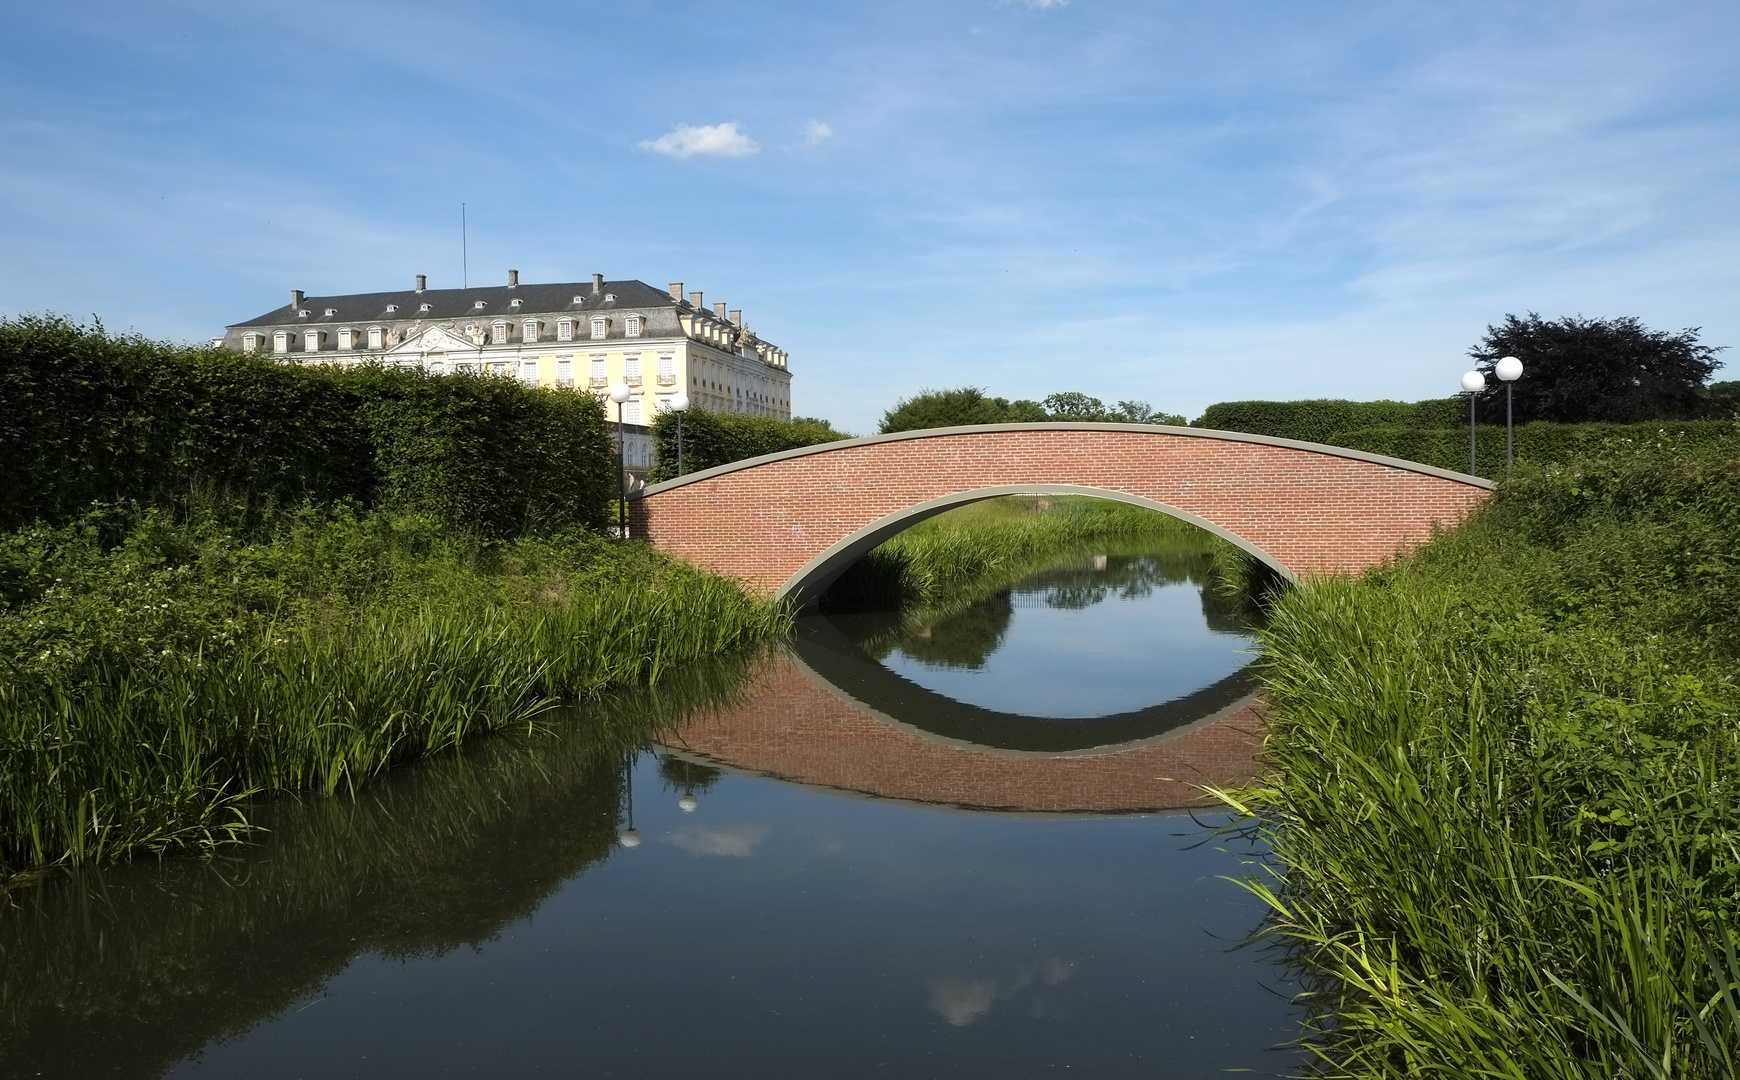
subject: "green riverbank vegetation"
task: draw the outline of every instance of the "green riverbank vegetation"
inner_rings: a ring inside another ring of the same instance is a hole
[[[1602,456],[1518,472],[1483,511],[1414,554],[1358,580],[1330,580],[1272,596],[1260,663],[1273,709],[1267,755],[1274,772],[1267,786],[1225,795],[1271,845],[1274,877],[1250,883],[1273,905],[1272,934],[1301,971],[1324,1077],[1732,1077],[1740,1063],[1740,666],[1740,456],[1683,455],[1667,440],[1612,444]]]
[[[642,547],[601,537],[615,484],[602,408],[587,394],[524,387],[510,380],[386,370],[286,367],[261,358],[175,348],[47,319],[0,323],[0,468],[7,476],[0,539],[0,882],[23,868],[225,843],[252,831],[256,795],[283,791],[347,792],[394,764],[455,747],[472,732],[535,724],[563,700],[659,679],[668,667],[786,632],[786,612]]]
[[[1000,589],[1021,576],[1047,568],[1082,544],[1124,539],[1173,540],[1181,550],[1219,542],[1192,524],[1155,511],[1124,503],[1082,496],[1011,496],[969,503],[925,520],[884,542],[853,566],[831,590],[831,601],[845,605],[904,605],[916,610],[944,603],[968,602]]]

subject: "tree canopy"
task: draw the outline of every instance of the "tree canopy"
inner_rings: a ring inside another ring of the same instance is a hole
[[[927,390],[901,401],[884,415],[880,429],[884,433],[941,427],[985,424],[1046,421],[1118,422],[1185,425],[1185,417],[1160,413],[1144,401],[1121,401],[1109,409],[1100,400],[1078,392],[1054,393],[1040,402],[989,397],[982,388],[968,387],[949,390]]]
[[[1636,318],[1590,319],[1568,316],[1549,322],[1531,311],[1525,319],[1507,314],[1502,324],[1488,327],[1482,342],[1470,351],[1478,369],[1490,375],[1498,358],[1515,355],[1524,363],[1524,375],[1514,385],[1515,419],[1566,422],[1612,421],[1617,422],[1695,418],[1708,410],[1705,382],[1720,365],[1715,348],[1698,343],[1698,328],[1685,329],[1676,334],[1648,329]]]

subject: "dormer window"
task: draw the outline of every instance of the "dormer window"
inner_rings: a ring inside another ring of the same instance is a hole
[[[522,299],[518,298],[515,298],[510,301],[510,306],[516,309],[520,307],[522,303]]]
[[[609,324],[609,320],[604,317],[596,317],[591,320],[591,335],[592,339],[604,339],[607,335]]]
[[[342,350],[349,350],[355,348],[357,331],[352,328],[341,328],[338,332],[338,347]]]
[[[573,337],[574,320],[570,318],[563,318],[558,320],[557,325],[557,341],[570,341]]]
[[[614,302],[616,298],[615,298],[614,294],[606,293],[604,298],[606,302]]]
[[[432,305],[429,303],[424,303],[419,306],[419,313],[429,313],[432,309]]]
[[[383,348],[384,338],[384,328],[377,326],[368,327],[367,334],[368,348],[377,350]]]
[[[321,346],[321,338],[324,331],[316,330],[309,330],[304,335],[304,352],[318,352]]]
[[[326,308],[324,311],[324,317],[334,317],[337,313],[337,308]]]
[[[482,300],[474,301],[474,309],[481,310],[487,306],[487,302]]]
[[[572,298],[572,303],[576,305],[584,305],[586,297],[582,295],[577,295]]]
[[[641,335],[642,325],[642,317],[639,315],[630,315],[625,318],[624,325],[625,336],[630,337],[637,337]]]
[[[307,309],[301,309],[297,311],[298,318],[305,318],[310,315],[310,311]]]
[[[541,324],[538,320],[532,319],[525,321],[522,328],[522,340],[526,342],[537,342],[540,336]]]
[[[497,321],[492,328],[493,335],[492,340],[494,344],[507,344],[510,339],[510,324],[505,321]]]
[[[243,351],[248,352],[257,352],[261,343],[261,335],[257,333],[247,333],[242,336],[243,346]]]
[[[290,334],[286,331],[279,330],[274,333],[274,353],[283,354],[289,352],[289,342]]]
[[[387,304],[385,310],[389,313],[395,312],[400,308],[395,304]]]

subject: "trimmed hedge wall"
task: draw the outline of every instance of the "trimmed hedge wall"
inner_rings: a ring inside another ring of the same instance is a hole
[[[171,500],[203,487],[254,505],[349,499],[426,513],[450,524],[501,536],[577,523],[600,527],[606,522],[615,484],[613,459],[602,407],[587,394],[527,388],[511,380],[429,376],[419,371],[370,367],[349,370],[283,365],[262,357],[165,345],[136,336],[118,337],[59,318],[28,316],[0,323],[0,528],[13,529],[37,520],[63,523],[97,502]]]
[[[1342,400],[1274,401],[1239,401],[1213,404],[1190,426],[1323,443],[1333,442],[1329,437],[1336,432],[1379,427],[1446,428],[1468,419],[1465,398],[1444,398],[1411,403],[1392,401],[1359,402]]]
[[[691,473],[764,454],[850,438],[821,422],[804,420],[791,421],[690,409],[682,418],[683,455],[686,472]],[[665,412],[659,415],[652,426],[657,448],[657,464],[652,474],[653,483],[677,476],[678,450],[678,414]]]
[[[1675,443],[1679,457],[1740,457],[1740,423],[1732,421],[1657,421],[1631,424],[1534,422],[1515,427],[1515,453],[1517,461],[1541,464],[1573,460],[1599,452],[1609,454],[1628,442],[1641,447]],[[1467,425],[1457,428],[1372,427],[1332,433],[1321,442],[1464,472],[1468,469],[1469,433]],[[1504,473],[1505,427],[1483,424],[1477,428],[1477,475],[1494,479]]]

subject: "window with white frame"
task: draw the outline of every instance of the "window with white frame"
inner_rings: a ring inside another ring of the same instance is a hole
[[[321,337],[323,332],[319,330],[310,330],[304,333],[304,351],[309,352],[318,352],[321,346]]]
[[[640,397],[631,397],[624,405],[624,422],[638,425],[642,423],[642,403]]]
[[[511,363],[507,361],[492,361],[489,366],[490,373],[495,376],[506,377],[511,375]]]
[[[573,320],[569,318],[563,318],[558,320],[557,325],[557,341],[570,341],[573,337]]]
[[[627,315],[624,321],[624,332],[626,337],[640,337],[642,329],[642,317],[639,315]]]
[[[356,331],[351,328],[341,328],[338,332],[339,348],[342,350],[349,350],[354,348],[356,343]]]
[[[607,363],[606,356],[602,354],[593,354],[590,358],[590,386],[597,388],[605,387],[607,383]]]
[[[493,334],[492,340],[494,344],[507,344],[510,339],[510,324],[504,321],[499,321],[494,323],[492,328]]]
[[[591,336],[594,340],[603,339],[607,336],[609,321],[606,317],[593,317],[590,324]]]
[[[657,358],[657,369],[658,381],[660,385],[673,385],[676,380],[674,366],[674,353],[660,352]]]
[[[556,364],[556,378],[558,386],[569,387],[573,386],[573,363],[571,357],[558,357]]]
[[[431,374],[440,375],[444,374],[446,367],[444,359],[430,359],[427,365],[428,369]]]
[[[520,381],[524,384],[530,386],[539,386],[539,362],[535,359],[522,359],[520,366]]]
[[[539,339],[541,324],[538,320],[527,320],[523,323],[522,334],[523,340],[527,342],[537,342]]]
[[[373,349],[379,349],[383,348],[384,342],[384,328],[376,326],[368,328],[367,332],[368,348]]]
[[[642,376],[641,363],[641,355],[637,353],[625,353],[623,358],[624,368],[624,381],[630,386],[640,386]]]
[[[662,414],[668,410],[675,395],[667,393],[662,393],[657,395],[655,403],[655,415]]]
[[[243,335],[243,348],[245,352],[253,352],[258,351],[261,343],[261,335],[257,333],[248,333]]]

